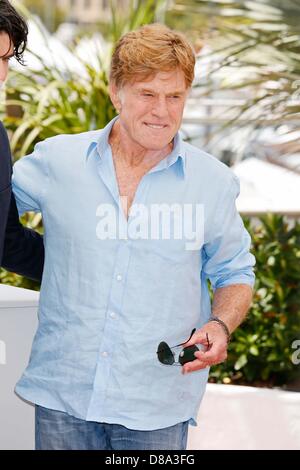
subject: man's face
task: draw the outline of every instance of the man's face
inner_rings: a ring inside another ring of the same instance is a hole
[[[119,90],[112,84],[110,88],[113,103],[120,114],[120,124],[126,136],[136,150],[159,150],[164,148],[170,143],[180,127],[185,103],[189,90],[186,85],[184,74],[179,68],[169,72],[158,72],[155,76],[143,81],[138,81],[125,85]]]
[[[1,33],[0,31],[0,85],[1,87],[1,82],[3,83],[7,77],[8,69],[8,65],[9,59],[13,56],[14,52],[13,44],[11,42],[9,37],[7,33],[2,31]]]

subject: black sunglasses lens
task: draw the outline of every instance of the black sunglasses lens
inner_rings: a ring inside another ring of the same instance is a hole
[[[157,353],[159,361],[163,364],[170,365],[172,365],[174,362],[174,356],[172,352],[167,343],[163,342],[161,342],[158,347]]]
[[[183,349],[179,356],[179,361],[182,366],[186,363],[192,361],[193,361],[197,358],[194,355],[195,352],[200,350],[198,348],[196,345],[193,345]]]

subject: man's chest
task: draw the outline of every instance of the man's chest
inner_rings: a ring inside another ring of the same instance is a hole
[[[115,162],[115,166],[116,176],[120,197],[122,197],[122,203],[124,211],[127,217],[130,208],[134,200],[135,195],[138,187],[144,175],[149,171],[150,167],[149,168],[146,166],[134,168],[124,168],[117,162]]]
[[[141,180],[145,173],[145,172],[136,171],[132,172],[127,172],[120,170],[121,171],[117,171],[117,179],[119,188],[120,196],[125,196],[129,198],[129,199],[133,199],[138,186]]]

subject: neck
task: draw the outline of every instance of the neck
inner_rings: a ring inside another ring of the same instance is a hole
[[[129,142],[127,137],[122,130],[121,126],[118,119],[114,125],[111,131],[109,138],[109,142],[111,146],[112,150],[114,156],[123,161],[127,166],[132,167],[136,167],[142,165],[148,165],[155,164],[162,159],[172,151],[173,147],[173,142],[167,144],[164,148],[157,150],[149,150],[142,147],[137,144],[132,146],[132,142]]]

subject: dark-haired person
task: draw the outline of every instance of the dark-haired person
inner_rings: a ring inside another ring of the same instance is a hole
[[[11,192],[11,182],[12,170],[10,149],[6,132],[2,123],[0,121],[0,265],[9,270],[28,277],[32,279],[40,281],[42,276],[44,257],[44,253],[43,238],[37,233],[31,230],[25,228],[20,224],[14,196]],[[8,74],[9,60],[13,57],[22,64],[22,55],[26,46],[28,30],[25,22],[9,2],[5,0],[0,0],[0,86],[1,88]]]

